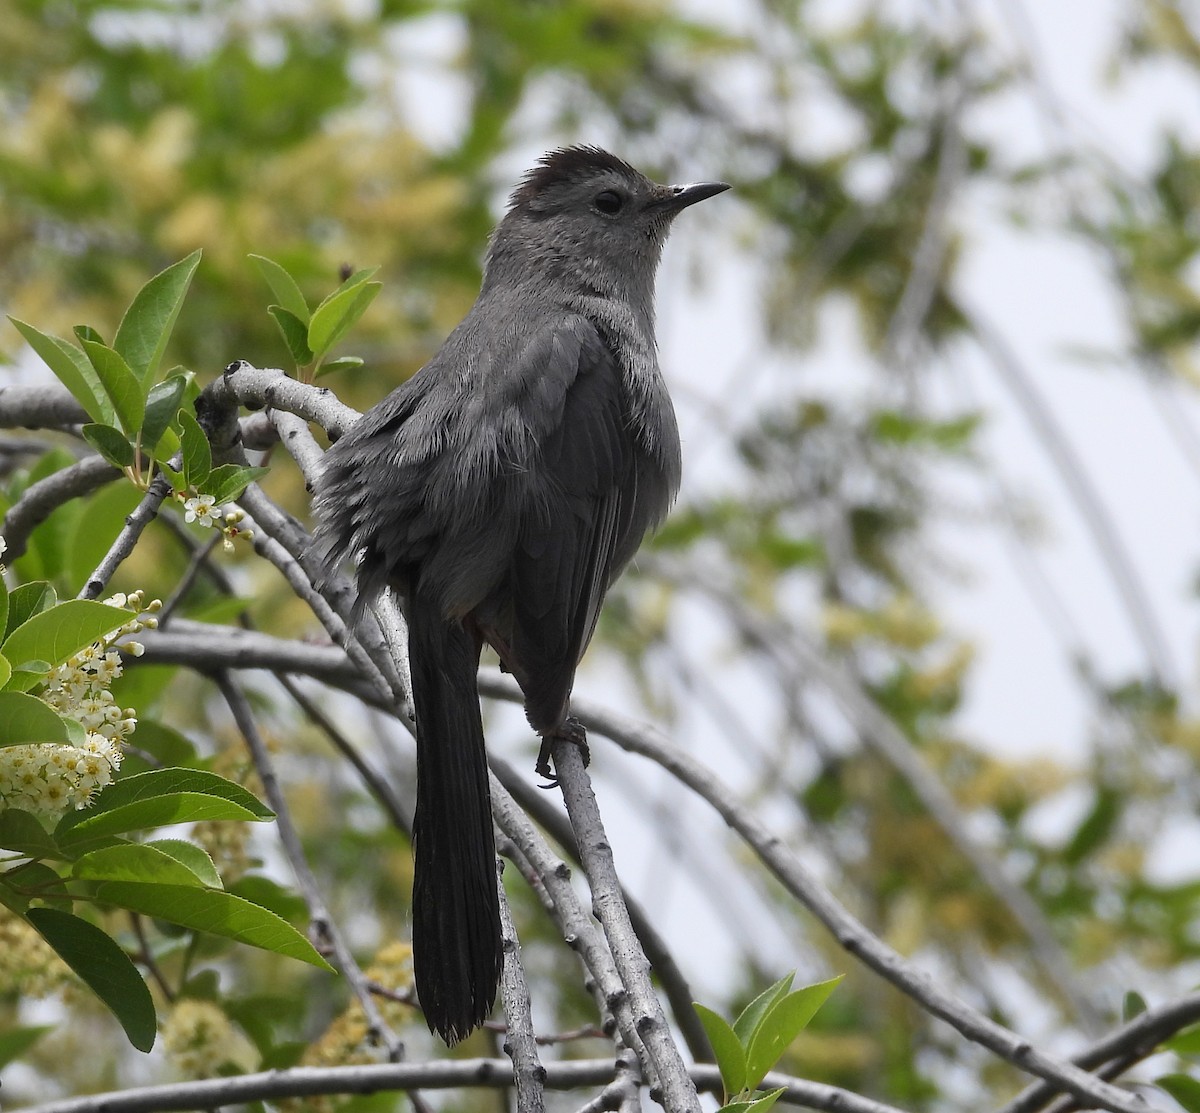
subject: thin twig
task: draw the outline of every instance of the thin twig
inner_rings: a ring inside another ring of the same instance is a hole
[[[176,610],[188,594],[199,576],[206,566],[213,551],[223,540],[222,534],[215,530],[212,537],[203,544],[189,544],[190,552],[188,567],[160,611],[158,618],[160,630],[169,623]]]
[[[573,827],[592,894],[593,910],[601,925],[635,1019],[637,1029],[658,1080],[660,1094],[655,1097],[672,1113],[700,1109],[696,1092],[665,1019],[660,1002],[652,987],[648,961],[638,943],[622,896],[611,849],[585,767],[581,747],[570,740],[558,739],[553,746],[554,766]]]
[[[1101,1108],[1128,1113],[1146,1113],[1146,1105],[1117,1088],[1097,1080],[1075,1066],[1038,1051],[1030,1043],[939,987],[930,976],[914,966],[866,929],[808,870],[775,833],[771,832],[751,810],[744,807],[714,774],[664,737],[655,727],[630,720],[587,700],[573,699],[571,708],[589,730],[595,730],[633,752],[649,757],[712,805],[730,827],[740,835],[784,886],[827,927],[841,946],[932,1013],[947,1022],[967,1038],[1014,1064]],[[490,678],[484,687],[492,695],[506,687]]]
[[[310,556],[312,543],[308,532],[272,502],[257,485],[251,483],[239,501],[251,516],[255,529],[254,544],[256,552],[275,565],[310,608],[334,641],[342,647],[368,680],[403,706],[408,698],[408,691],[382,643],[365,622],[352,637],[347,625],[353,606],[353,590],[344,578],[325,583],[320,592],[312,584],[320,578],[323,570],[314,566]]]
[[[540,1060],[534,1035],[529,990],[520,956],[520,945],[503,885],[498,883],[504,959],[501,981],[501,990],[507,1024],[503,1048],[513,1064],[518,1110],[522,1113],[541,1113],[545,1108],[543,1088],[547,1073]]]
[[[623,888],[622,892],[637,936],[661,988],[671,1006],[673,1024],[683,1037],[691,1056],[698,1061],[713,1061],[712,1051],[702,1025],[692,1006],[694,996],[688,981],[651,917],[636,899]],[[529,778],[500,756],[489,753],[489,764],[493,772],[523,809],[557,842],[572,861],[580,862],[578,846],[567,816],[555,802],[553,796],[532,784]]]
[[[139,504],[126,519],[124,527],[79,593],[78,599],[94,600],[101,595],[119,566],[132,552],[144,529],[157,515],[162,502],[171,491],[171,485],[160,472],[151,482]]]
[[[153,981],[158,987],[165,1001],[169,1003],[174,1001],[176,996],[156,960],[145,933],[145,926],[142,918],[138,913],[130,912],[129,917],[132,928],[139,945],[139,949],[136,959],[145,966]]]
[[[643,1062],[645,1058],[630,1009],[628,996],[622,984],[609,949],[593,921],[586,913],[573,886],[569,867],[556,856],[498,780],[493,776],[491,788],[494,815],[501,830],[520,852],[520,859],[513,858],[556,923],[564,941],[574,950],[587,971],[606,1033],[619,1031],[625,1044],[634,1048]]]
[[[276,678],[304,714],[325,734],[332,744],[350,763],[381,806],[396,829],[411,837],[411,823],[390,783],[362,755],[345,734],[321,708],[301,690],[292,678],[285,673],[275,672]]]
[[[393,1062],[403,1057],[404,1046],[380,1014],[362,972],[325,904],[317,882],[307,862],[299,835],[291,819],[290,812],[266,745],[259,732],[249,703],[238,685],[233,682],[228,672],[217,671],[214,678],[250,751],[269,803],[276,814],[276,823],[280,839],[309,912],[312,929],[319,938],[328,940],[339,967],[359,1002],[369,1025],[368,1038],[381,1040]]]
[[[578,696],[572,707],[587,727],[613,740],[623,748],[655,760],[716,810],[788,889],[827,928],[842,947],[960,1033],[1022,1069],[1101,1107],[1126,1113],[1146,1113],[1146,1107],[1115,1087],[1096,1081],[1080,1069],[1038,1051],[1025,1040],[938,987],[931,978],[870,933],[809,872],[790,850],[708,770],[667,740],[654,728],[623,717]],[[167,659],[201,668],[211,667],[211,662],[240,658],[243,667],[283,667],[292,672],[309,672],[386,708],[345,659],[335,648],[303,646],[259,634],[237,633],[235,640],[182,636],[177,628],[175,634],[146,633],[144,661]],[[522,697],[514,681],[493,670],[484,670],[479,677],[482,693],[517,703]],[[493,781],[493,802],[508,796],[498,781]],[[256,652],[249,656],[247,646],[223,644],[230,640],[247,641]],[[496,818],[515,841],[501,810]],[[170,642],[171,655],[159,652],[163,642]]]
[[[581,1106],[577,1113],[602,1113],[615,1110],[624,1113],[638,1113],[641,1107],[640,1096],[641,1080],[637,1072],[637,1059],[629,1048],[622,1048],[614,1061],[615,1078],[590,1101]]]
[[[1113,1063],[1121,1072],[1158,1050],[1165,1040],[1200,1019],[1200,993],[1192,993],[1164,1005],[1149,1009],[1071,1058],[1072,1063],[1085,1069],[1099,1070]],[[1057,1094],[1056,1088],[1040,1082],[1029,1087],[1002,1108],[997,1113],[1032,1113],[1046,1106]]]

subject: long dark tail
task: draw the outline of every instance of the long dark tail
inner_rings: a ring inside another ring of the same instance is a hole
[[[447,623],[435,606],[415,598],[408,608],[410,658],[417,725],[417,799],[414,823],[413,945],[416,988],[428,1026],[452,1046],[484,1021],[493,1007],[503,959],[488,773],[477,684],[479,649],[461,625]]]

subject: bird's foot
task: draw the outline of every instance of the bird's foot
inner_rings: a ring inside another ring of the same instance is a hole
[[[579,746],[584,766],[588,766],[590,762],[590,753],[587,741],[586,729],[578,719],[568,716],[557,728],[542,735],[542,743],[534,770],[548,782],[538,787],[549,789],[557,787],[559,783],[558,778],[552,773],[551,766],[552,747],[555,742],[560,740]]]

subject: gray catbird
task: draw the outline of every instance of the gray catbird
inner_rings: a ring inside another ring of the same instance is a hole
[[[481,1023],[493,1006],[502,958],[488,775],[476,678],[482,643],[490,643],[523,690],[527,718],[543,741],[537,769],[548,777],[550,745],[557,737],[583,741],[583,730],[568,710],[577,665],[593,633],[605,592],[673,501],[680,480],[680,448],[674,412],[656,360],[653,290],[655,273],[672,220],[683,208],[730,188],[725,183],[659,186],[616,157],[596,147],[571,147],[550,152],[523,178],[490,242],[480,294],[472,309],[425,368],[365,414],[329,451],[316,489],[317,541],[329,566],[349,555],[356,560],[360,606],[389,585],[399,594],[407,620],[417,741],[417,798],[414,826],[413,946],[417,992],[429,1026],[452,1045]]]

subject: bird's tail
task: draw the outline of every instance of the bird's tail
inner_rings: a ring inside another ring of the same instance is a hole
[[[488,773],[477,685],[478,647],[460,624],[447,622],[438,608],[415,596],[407,608],[413,693],[417,722],[417,799],[414,823],[413,947],[416,989],[429,1027],[452,1046],[485,1020],[494,1002],[503,959]]]

